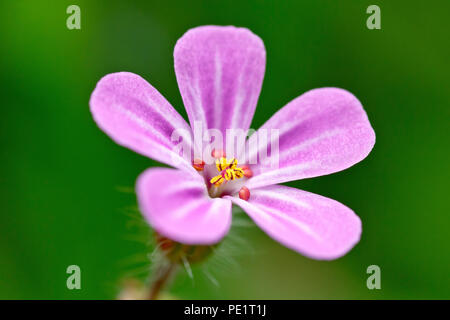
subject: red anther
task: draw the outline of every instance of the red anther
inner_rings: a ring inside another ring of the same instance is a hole
[[[244,176],[247,178],[251,178],[253,176],[253,172],[252,171],[248,165],[242,165],[241,168],[243,171]]]
[[[198,171],[202,171],[204,169],[205,163],[203,160],[199,159],[194,159],[193,163],[192,164],[195,170],[196,169]]]
[[[219,158],[226,157],[226,154],[224,150],[219,150],[213,149],[211,153],[211,156],[214,158]]]
[[[250,198],[250,192],[248,188],[244,186],[244,187],[241,188],[239,192],[239,198],[246,201]]]

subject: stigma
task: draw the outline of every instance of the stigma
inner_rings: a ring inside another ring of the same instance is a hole
[[[213,177],[209,182],[215,186],[219,186],[227,181],[243,178],[244,174],[244,168],[238,167],[238,163],[237,159],[233,158],[229,160],[225,157],[221,157],[216,160],[216,167],[219,173],[219,174]]]

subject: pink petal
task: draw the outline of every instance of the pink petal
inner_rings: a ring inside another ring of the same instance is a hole
[[[248,187],[257,187],[318,176],[329,174],[343,170],[357,163],[366,157],[374,146],[375,140],[375,133],[361,104],[356,97],[347,91],[336,88],[322,88],[309,91],[289,103],[268,120],[260,129],[279,129],[279,167],[270,167],[270,165],[259,163],[251,167],[255,175],[248,183]],[[250,158],[257,153],[259,149],[255,148],[250,151]],[[266,145],[260,144],[260,148]]]
[[[117,143],[143,155],[176,167],[191,167],[191,162],[183,159],[172,150],[180,141],[171,141],[171,136],[175,128],[183,129],[187,134],[184,139],[190,146],[191,130],[186,122],[167,101],[160,93],[141,77],[132,73],[120,72],[107,75],[100,80],[92,94],[90,101],[91,112],[98,126]]]
[[[226,199],[217,198],[213,199],[208,196],[203,178],[196,172],[191,173],[182,170],[163,168],[151,168],[142,173],[137,180],[137,195],[139,206],[146,219],[155,230],[164,236],[176,241],[187,244],[213,244],[222,239],[228,232],[231,222],[231,202]]]
[[[253,219],[255,223],[271,237],[287,247],[292,249],[308,257],[320,260],[329,260],[338,258],[344,255],[359,241],[361,232],[361,222],[351,209],[336,201],[322,196],[285,186],[270,186],[251,190],[251,195],[248,202],[234,197],[228,197],[243,209]]]
[[[174,49],[175,70],[179,87],[189,118],[192,128],[196,120],[206,124],[207,128],[220,129],[223,135],[227,128],[239,128],[247,130],[250,125],[261,89],[265,68],[265,48],[261,39],[246,28],[210,26],[204,26],[188,30],[178,41]]]

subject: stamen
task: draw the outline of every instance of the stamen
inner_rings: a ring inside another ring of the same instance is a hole
[[[210,180],[211,184],[214,184],[215,186],[219,186],[226,181],[238,179],[244,177],[244,169],[237,167],[238,161],[234,158],[228,161],[224,156],[216,160],[216,167],[220,174],[214,177]]]
[[[216,160],[216,167],[219,172],[223,171],[224,170],[228,167],[228,163],[226,158],[222,157],[222,158]]]
[[[222,184],[225,180],[223,176],[222,175],[218,175],[214,177],[209,181],[216,186],[218,186]]]
[[[193,167],[198,171],[202,171],[204,170],[205,162],[203,160],[199,159],[194,159],[193,163],[192,164]]]
[[[213,149],[211,153],[211,156],[214,158],[222,158],[226,157],[226,154],[224,150],[219,150]]]
[[[243,165],[244,166],[241,166],[242,171],[243,169],[243,175],[247,178],[251,178],[253,176],[253,172],[252,171],[248,165]]]
[[[241,177],[245,176],[245,171],[241,168],[236,168],[234,171],[237,178],[243,178]]]
[[[233,158],[231,161],[230,167],[231,169],[235,169],[237,165],[237,159]]]
[[[239,198],[243,200],[248,201],[248,200],[250,197],[250,192],[248,188],[244,186],[240,189],[239,194]]]

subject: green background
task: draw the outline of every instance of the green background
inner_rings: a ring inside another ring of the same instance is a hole
[[[186,117],[173,70],[173,48],[176,41],[188,28],[207,24],[246,26],[263,39],[267,50],[266,76],[252,127],[257,128],[284,104],[309,89],[325,86],[342,87],[354,93],[363,103],[377,136],[377,143],[368,158],[350,169],[333,175],[289,183],[293,186],[333,198],[352,208],[363,220],[363,235],[360,243],[345,257],[331,262],[310,260],[276,243],[242,217],[248,226],[235,226],[221,253],[205,266],[195,268],[193,281],[182,270],[171,288],[171,294],[176,298],[297,299],[333,298],[337,299],[450,298],[449,117],[449,1],[231,1],[227,0],[177,1],[11,1],[0,3],[1,90],[0,147],[0,299],[109,299],[115,297],[125,277],[145,277],[149,262],[148,229],[133,210],[137,202],[132,189],[136,178],[145,168],[159,164],[115,144],[94,124],[87,103],[97,81],[108,72],[129,71],[141,75],[160,91],[182,115]],[[82,272],[82,290],[66,289],[66,267],[72,264],[80,265]],[[67,30],[66,9],[71,3],[81,6],[81,30]],[[381,30],[368,30],[366,9],[372,3],[381,7]],[[367,267],[373,263],[381,268],[381,290],[367,290]],[[218,282],[218,286],[206,276],[205,267]]]

